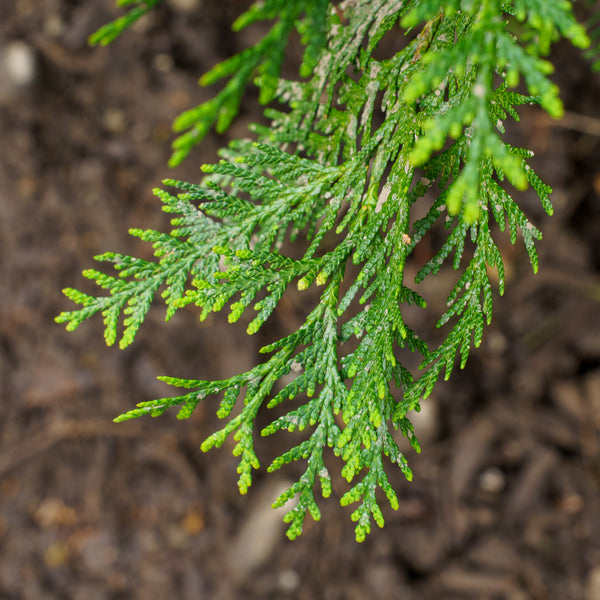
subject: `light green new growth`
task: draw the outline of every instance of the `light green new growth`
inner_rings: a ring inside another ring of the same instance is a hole
[[[273,19],[275,24],[260,43],[212,69],[202,80],[204,84],[229,76],[223,91],[210,101],[178,118],[174,129],[187,132],[176,141],[172,163],[177,164],[214,124],[222,132],[235,116],[245,85],[255,77],[263,103],[276,98],[285,106],[264,109],[271,125],[254,125],[255,141],[238,140],[222,151],[223,161],[202,167],[207,175],[201,184],[164,181],[178,192],[155,190],[166,212],[174,214],[171,233],[131,230],[132,234],[154,245],[155,262],[109,253],[96,258],[114,264],[116,277],[88,269],[84,274],[109,293],[96,298],[68,288],[64,294],[83,307],[56,318],[71,331],[96,312],[104,316],[106,344],[130,345],[156,295],[165,299],[168,320],[181,306],[198,305],[201,319],[225,309],[232,324],[248,311],[253,315],[247,333],[258,332],[289,287],[318,290],[318,298],[300,329],[260,349],[266,359],[249,371],[221,381],[162,378],[166,383],[189,390],[185,394],[142,403],[116,420],[121,421],[142,415],[157,416],[175,405],[184,419],[208,396],[223,394],[217,414],[226,424],[203,443],[203,451],[222,444],[232,434],[236,442],[240,492],[245,493],[259,464],[254,449],[257,411],[294,401],[293,408],[259,432],[264,436],[284,430],[308,430],[304,441],[275,458],[267,470],[274,471],[293,461],[304,461],[307,470],[273,504],[280,507],[293,497],[297,501],[285,518],[292,539],[301,533],[305,514],[320,519],[315,493],[318,484],[324,497],[331,495],[328,449],[343,461],[342,474],[351,485],[340,504],[358,503],[353,515],[359,542],[370,532],[371,520],[383,526],[378,487],[395,509],[399,502],[385,472],[391,462],[411,480],[412,474],[394,438],[398,429],[420,450],[407,414],[429,395],[442,373],[447,380],[457,362],[463,369],[472,346],[480,346],[484,326],[492,317],[492,286],[488,267],[496,269],[500,294],[504,288],[504,269],[495,233],[507,229],[513,244],[521,236],[535,271],[538,267],[535,243],[541,236],[513,198],[514,191],[532,186],[547,213],[552,213],[548,189],[529,165],[530,151],[504,142],[505,119],[518,120],[517,106],[536,103],[556,118],[563,112],[556,85],[548,78],[553,66],[544,59],[552,42],[564,36],[581,48],[590,44],[584,29],[574,20],[571,3],[564,0],[347,0],[337,5],[321,0],[263,0],[237,19],[237,30],[256,20]],[[430,349],[404,319],[407,305],[426,306],[413,286],[437,273],[448,260],[460,273],[438,324],[447,332],[439,347]],[[445,241],[412,282],[404,267],[425,235],[441,222],[447,230]],[[306,49],[299,80],[280,80],[280,67],[291,30],[298,30]],[[290,240],[305,242],[302,258],[286,257],[281,248]],[[422,356],[419,373],[410,373],[399,358],[409,352]],[[94,39],[109,40],[121,25],[112,25]],[[142,12],[157,2],[123,2]],[[428,207],[425,217],[415,220],[415,203]],[[387,58],[374,58],[382,40],[386,40]]]

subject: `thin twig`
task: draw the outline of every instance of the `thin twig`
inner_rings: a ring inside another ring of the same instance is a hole
[[[141,429],[133,425],[123,427],[104,420],[89,420],[85,421],[71,420],[60,420],[53,423],[45,430],[27,437],[9,447],[0,449],[0,478],[8,472],[49,449],[58,443],[66,439],[85,438],[91,438],[103,436],[120,437],[140,437]]]

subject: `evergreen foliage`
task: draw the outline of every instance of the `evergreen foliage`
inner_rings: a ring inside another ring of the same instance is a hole
[[[218,65],[200,80],[207,84],[228,76],[228,83],[213,100],[183,114],[175,123],[175,131],[187,131],[175,141],[172,164],[178,164],[212,127],[223,132],[235,117],[245,86],[254,79],[264,104],[276,99],[284,106],[264,109],[271,124],[253,126],[255,141],[238,140],[222,151],[222,161],[202,167],[206,176],[200,184],[164,181],[169,190],[155,190],[165,212],[174,215],[170,233],[133,229],[129,233],[154,245],[154,262],[107,252],[96,259],[113,264],[116,276],[90,269],[83,273],[108,293],[95,297],[70,288],[64,294],[82,307],[56,317],[71,331],[97,312],[104,318],[106,344],[131,345],[154,298],[160,295],[167,306],[166,319],[190,303],[199,307],[201,320],[213,312],[228,310],[231,324],[247,312],[254,315],[246,331],[254,335],[268,319],[289,287],[318,290],[318,299],[298,330],[260,349],[266,359],[247,372],[220,381],[161,378],[187,393],[142,403],[116,420],[158,415],[174,406],[185,419],[205,397],[222,394],[217,414],[226,424],[203,443],[202,450],[221,446],[230,434],[236,440],[240,493],[245,493],[259,464],[254,449],[255,435],[309,429],[304,440],[274,459],[267,471],[301,460],[307,469],[273,506],[297,499],[285,518],[290,539],[300,535],[307,512],[318,521],[317,484],[325,498],[331,494],[330,453],[342,459],[342,474],[351,485],[340,504],[358,504],[352,515],[359,542],[369,533],[372,520],[383,526],[379,487],[393,508],[399,504],[385,469],[395,463],[409,480],[413,474],[395,441],[397,429],[420,451],[407,414],[429,395],[442,374],[448,379],[457,362],[463,369],[472,346],[478,347],[492,315],[492,267],[504,292],[504,267],[494,231],[507,231],[513,244],[521,236],[535,271],[538,267],[535,243],[542,235],[517,204],[518,191],[532,186],[546,212],[551,213],[550,192],[528,163],[532,153],[504,142],[504,121],[518,118],[519,105],[536,104],[556,118],[563,113],[557,87],[549,77],[553,67],[545,58],[553,41],[565,36],[580,48],[590,45],[584,29],[574,20],[572,3],[564,0],[347,0],[337,5],[323,0],[260,0],[236,21],[235,30],[262,19],[275,22],[261,42]],[[447,332],[439,346],[430,349],[405,320],[406,306],[426,307],[416,284],[436,275],[446,261],[460,272],[437,324]],[[447,233],[437,252],[410,281],[404,268],[422,239],[441,222]],[[295,28],[306,47],[298,81],[281,80],[280,70],[289,36]],[[95,42],[106,43],[158,1],[119,1],[131,12],[91,37]],[[288,404],[288,411],[257,433],[255,422],[258,411]],[[411,373],[401,362],[407,351],[421,356],[420,372]],[[303,256],[294,259],[283,252],[286,242],[305,241]],[[397,49],[388,58],[374,58],[383,38]],[[414,219],[416,203],[429,207],[424,218]]]
[[[591,13],[586,22],[586,30],[587,28],[591,40],[590,47],[586,50],[585,55],[591,62],[593,70],[600,72],[600,2],[597,0],[588,0],[587,7]]]

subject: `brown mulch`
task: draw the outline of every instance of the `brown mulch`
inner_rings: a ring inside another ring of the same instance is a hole
[[[214,93],[196,86],[196,77],[247,42],[252,32],[237,38],[226,33],[241,4],[232,0],[170,3],[106,49],[89,49],[85,37],[115,14],[112,0],[97,2],[4,0],[0,6],[0,599],[159,599],[242,598],[355,599],[600,600],[600,148],[599,123],[600,75],[591,75],[578,53],[562,43],[554,52],[568,115],[558,126],[534,110],[522,110],[522,125],[511,133],[515,142],[534,146],[538,173],[554,187],[555,216],[547,218],[527,192],[522,201],[545,235],[540,245],[540,274],[532,275],[523,246],[505,244],[508,280],[504,298],[495,297],[495,315],[481,348],[473,353],[465,370],[439,386],[414,420],[423,445],[422,455],[407,452],[415,477],[410,484],[397,472],[392,477],[402,502],[398,511],[386,510],[386,528],[374,531],[363,545],[355,544],[348,510],[337,505],[346,483],[335,480],[333,497],[323,502],[321,523],[307,522],[303,535],[293,543],[284,537],[280,514],[268,504],[298,470],[293,466],[274,475],[258,474],[247,498],[238,495],[231,445],[203,456],[198,446],[215,425],[214,402],[202,407],[185,423],[171,415],[117,425],[111,419],[141,401],[171,393],[155,376],[222,377],[254,365],[258,342],[217,316],[200,325],[193,311],[182,311],[166,326],[161,308],[152,311],[135,344],[125,351],[103,347],[101,320],[89,322],[70,335],[52,319],[71,304],[59,293],[66,286],[86,287],[79,272],[92,265],[91,256],[109,250],[146,255],[149,249],[126,234],[129,227],[168,227],[151,190],[167,177],[197,181],[199,163],[213,161],[224,140],[212,134],[179,169],[167,170],[172,118]],[[29,79],[19,84],[6,68],[7,56],[17,48],[36,66]],[[256,95],[252,93],[228,138],[243,136],[248,122],[257,118]],[[282,434],[259,444],[264,463],[290,441]],[[435,310],[438,292],[455,273],[451,272],[423,287]],[[292,301],[278,314],[278,328],[295,318]]]

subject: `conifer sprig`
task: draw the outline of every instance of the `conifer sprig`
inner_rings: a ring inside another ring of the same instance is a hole
[[[121,347],[132,342],[155,296],[161,292],[169,318],[182,306],[197,305],[202,320],[210,313],[228,309],[230,323],[250,312],[249,335],[258,332],[291,286],[318,291],[318,296],[300,328],[260,349],[267,359],[246,372],[218,382],[163,378],[169,384],[191,390],[179,396],[145,402],[116,420],[159,414],[176,405],[183,419],[207,396],[223,394],[217,414],[226,424],[203,443],[203,451],[222,444],[230,434],[236,440],[240,492],[245,493],[259,464],[254,446],[256,436],[309,429],[308,437],[273,460],[269,472],[302,460],[307,468],[274,505],[297,499],[285,518],[290,539],[300,535],[306,515],[320,519],[315,487],[327,498],[332,491],[331,455],[342,461],[341,475],[352,485],[340,500],[343,505],[358,503],[353,515],[359,542],[369,533],[372,520],[382,527],[384,520],[376,490],[381,489],[393,509],[399,505],[386,471],[393,464],[409,479],[413,476],[395,438],[398,429],[420,450],[407,414],[430,394],[442,373],[447,380],[457,363],[463,369],[472,347],[481,344],[484,327],[492,318],[493,285],[489,270],[495,270],[501,295],[504,290],[504,264],[494,236],[507,229],[513,244],[521,236],[535,272],[539,268],[535,244],[542,236],[517,203],[512,191],[532,186],[546,212],[551,213],[550,190],[530,167],[531,152],[505,142],[505,119],[518,120],[518,106],[535,103],[555,117],[563,111],[556,87],[548,77],[551,65],[544,59],[553,40],[564,36],[580,47],[589,43],[584,30],[574,20],[571,3],[560,0],[347,0],[335,6],[327,2],[266,0],[253,6],[237,23],[238,29],[260,18],[277,21],[268,35],[253,48],[215,67],[206,81],[231,77],[220,96],[182,118],[186,132],[176,163],[216,120],[218,130],[227,127],[236,113],[244,86],[256,73],[264,102],[276,98],[286,106],[264,110],[271,124],[254,126],[256,141],[238,140],[222,151],[222,161],[202,167],[206,178],[199,184],[165,181],[180,190],[176,195],[157,190],[165,211],[176,214],[171,233],[133,230],[132,234],[154,245],[154,262],[110,253],[97,258],[114,263],[117,277],[91,270],[83,273],[110,294],[97,298],[69,288],[65,294],[83,307],[57,317],[71,330],[97,311],[104,315],[106,343],[117,340],[122,315]],[[438,347],[429,349],[405,317],[408,304],[426,308],[417,286],[427,277],[434,277],[447,262],[460,272],[437,324],[448,332]],[[300,81],[280,80],[279,74],[287,37],[295,27],[307,46]],[[415,281],[408,281],[405,268],[419,242],[433,233],[442,239],[436,252],[420,268]],[[257,411],[276,408],[284,412],[259,432],[254,428]],[[407,353],[420,355],[421,369],[413,373],[402,362]],[[296,259],[284,253],[290,243],[304,244]],[[381,59],[383,39],[396,48]],[[425,216],[416,220],[417,206],[428,206]],[[522,79],[525,93],[510,90]]]
[[[210,100],[181,114],[173,124],[174,131],[183,133],[173,142],[173,153],[169,162],[170,167],[181,163],[193,147],[203,139],[213,126],[219,134],[226,131],[237,114],[246,87],[253,80],[259,88],[259,102],[267,105],[275,96],[285,53],[291,33],[295,30],[299,33],[305,49],[300,75],[304,77],[309,76],[326,42],[328,8],[330,4],[328,0],[264,0],[256,3],[236,20],[233,26],[233,31],[239,31],[251,24],[260,21],[276,21],[269,32],[257,44],[218,64],[200,79],[200,85],[211,85],[224,78],[229,78],[223,90]]]
[[[89,37],[89,43],[92,45],[100,45],[105,46],[109,44],[127,29],[163,0],[116,0],[117,6],[125,8],[130,7],[126,14],[103,26]]]

